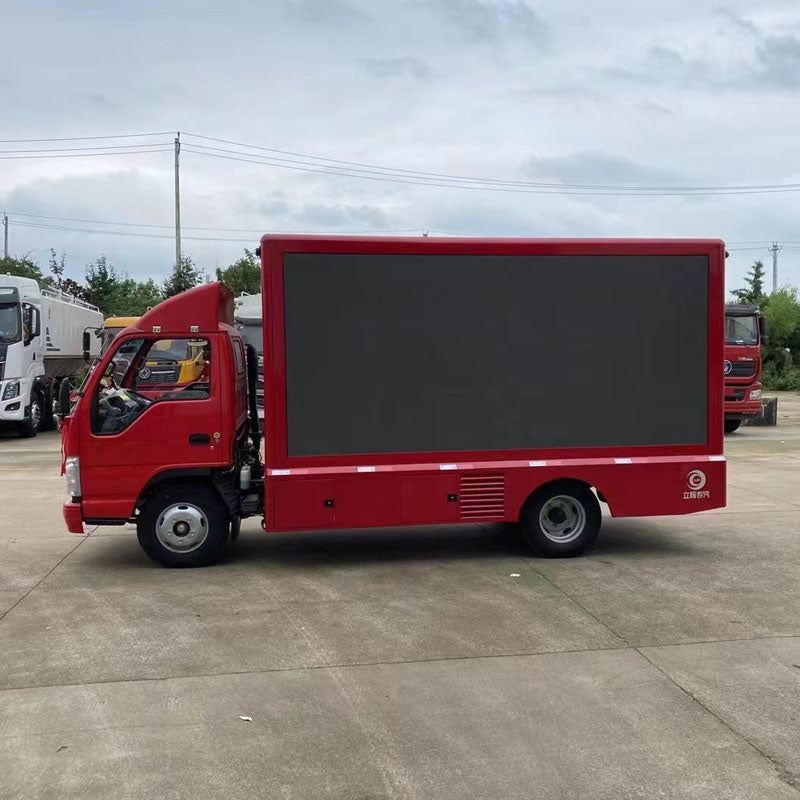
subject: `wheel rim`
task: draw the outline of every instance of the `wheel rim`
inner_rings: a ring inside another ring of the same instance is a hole
[[[195,550],[201,546],[208,536],[208,519],[202,510],[194,505],[186,503],[170,505],[160,515],[156,524],[156,535],[160,543],[167,549],[176,553],[185,553]]]
[[[579,501],[568,495],[558,495],[547,500],[542,507],[539,514],[539,525],[545,537],[554,542],[563,543],[572,542],[581,535],[586,525],[586,511]]]
[[[34,430],[38,430],[41,420],[41,408],[38,399],[34,397],[31,402],[31,425]]]

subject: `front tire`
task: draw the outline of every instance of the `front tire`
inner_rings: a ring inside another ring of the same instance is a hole
[[[20,437],[25,438],[32,438],[36,436],[41,426],[43,411],[43,399],[39,391],[34,391],[31,395],[30,409],[28,418],[19,424],[18,429]]]
[[[229,536],[230,520],[226,509],[212,487],[185,483],[166,484],[157,490],[148,499],[139,514],[137,522],[137,535],[141,547],[152,560],[166,567],[187,567],[202,566],[218,562],[222,556]]]
[[[590,489],[583,484],[571,481],[560,481],[535,492],[523,508],[520,521],[523,537],[534,551],[547,557],[572,557],[585,552],[596,540],[600,530],[601,514],[599,503]]]
[[[727,434],[735,432],[739,428],[741,424],[741,419],[726,419],[724,422],[724,432]]]

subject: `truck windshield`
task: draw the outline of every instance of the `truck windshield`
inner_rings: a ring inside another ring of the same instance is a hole
[[[726,344],[738,344],[753,345],[758,344],[758,324],[756,316],[726,316]]]
[[[20,313],[19,304],[0,304],[0,340],[4,343],[13,343],[19,341],[21,337]]]
[[[105,354],[109,348],[110,345],[116,337],[124,328],[118,327],[110,327],[102,329],[101,340],[101,356]]]

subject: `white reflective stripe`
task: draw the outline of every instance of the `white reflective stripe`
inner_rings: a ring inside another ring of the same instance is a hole
[[[440,470],[453,470],[457,469],[457,465],[455,464],[440,464],[439,467]]]
[[[357,469],[358,472],[374,472],[376,471],[376,467],[374,466],[358,466]]]
[[[711,455],[713,456],[709,456],[709,461],[720,461],[725,462],[727,458],[723,455]]]
[[[529,461],[529,466],[532,467],[544,467],[548,464],[547,463],[546,461]]]
[[[628,464],[632,463],[632,459],[630,458],[615,458],[615,463],[620,464]]]
[[[283,475],[291,475],[291,469],[274,469],[270,471],[270,475],[276,476]]]

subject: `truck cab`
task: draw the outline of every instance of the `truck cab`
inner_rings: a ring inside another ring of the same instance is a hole
[[[232,528],[237,525],[247,498],[237,496],[241,472],[258,477],[258,454],[250,439],[245,351],[240,333],[233,327],[233,296],[221,283],[208,284],[166,300],[115,336],[82,388],[72,411],[63,418],[62,437],[69,498],[63,510],[70,531],[82,532],[84,523],[113,525],[143,519],[154,519],[153,525],[139,526],[141,546],[158,561],[177,564],[188,554],[198,563],[218,558],[224,538],[204,536],[210,526]]]
[[[765,319],[757,305],[736,305],[727,305],[725,310],[724,407],[724,425],[726,433],[731,433],[738,429],[743,419],[760,413],[762,402],[762,387],[761,378],[762,370],[761,345],[766,343]]]
[[[45,404],[44,355],[41,327],[41,291],[35,279],[4,275],[0,279],[0,421],[14,424],[23,437],[35,436],[43,419]]]

